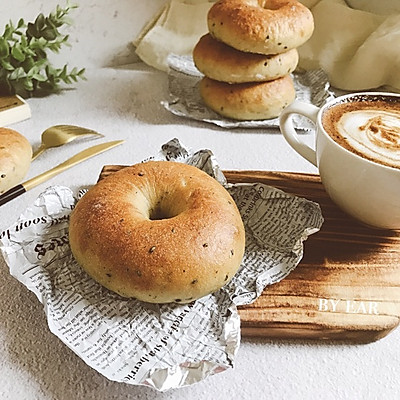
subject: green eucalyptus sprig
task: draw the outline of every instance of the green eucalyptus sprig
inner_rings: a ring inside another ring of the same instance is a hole
[[[55,10],[46,17],[41,13],[36,18],[34,22],[27,23],[21,18],[15,26],[11,21],[5,26],[4,32],[0,39],[0,94],[19,94],[24,97],[57,92],[61,89],[62,84],[72,84],[80,79],[84,79],[85,68],[68,70],[67,64],[61,68],[54,67],[49,60],[47,52],[58,53],[63,45],[68,45],[69,36],[61,34],[59,29],[66,25],[72,25],[67,13],[78,6],[68,2],[64,8],[58,5]]]

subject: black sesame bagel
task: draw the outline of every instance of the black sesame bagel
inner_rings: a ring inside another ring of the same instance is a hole
[[[0,128],[0,194],[6,191],[12,187],[20,183],[26,175],[31,165],[32,149],[28,140],[22,135],[16,131],[8,128]]]
[[[273,80],[274,81],[230,84],[218,81],[205,77],[201,80],[199,85],[201,97],[207,106],[222,116],[238,120],[259,120],[270,119],[279,116],[282,110],[294,100],[296,94],[292,79],[289,75]]]
[[[306,42],[312,35],[314,27],[313,17],[311,11],[297,0],[219,0],[210,8],[207,18],[209,32],[217,39],[241,51],[265,54],[274,54],[281,53],[299,46]]]
[[[78,263],[99,283],[124,297],[134,297],[145,302],[160,303],[176,302],[187,303],[216,291],[229,281],[238,270],[244,253],[245,236],[242,220],[233,199],[222,185],[198,168],[177,162],[152,161],[125,168],[97,183],[77,204],[71,215],[69,233],[71,250]]]
[[[257,82],[268,81],[273,80],[288,74],[294,71],[298,62],[298,53],[296,49],[292,49],[283,53],[272,55],[265,55],[253,53],[248,53],[237,50],[213,38],[209,33],[200,38],[193,51],[193,59],[196,66],[204,75],[214,80],[232,83]]]

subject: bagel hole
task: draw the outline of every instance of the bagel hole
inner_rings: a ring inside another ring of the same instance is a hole
[[[270,10],[276,10],[280,9],[283,5],[282,6],[281,2],[272,2],[268,0],[258,0],[260,7]]]
[[[180,213],[170,207],[166,207],[165,205],[161,204],[157,204],[155,207],[150,210],[149,217],[150,220],[160,220],[173,218],[179,214]]]
[[[167,190],[161,190],[157,193],[153,193],[148,196],[147,209],[147,215],[149,219],[154,221],[159,220],[164,220],[173,218],[177,216],[183,212],[187,209],[187,199],[186,195],[179,190],[178,191],[169,189]]]

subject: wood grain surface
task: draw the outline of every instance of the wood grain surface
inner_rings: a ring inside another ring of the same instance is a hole
[[[342,212],[331,202],[323,188],[318,175],[297,173],[254,171],[223,171],[230,183],[261,182],[319,203],[321,207],[325,222],[319,232],[310,236],[304,245],[304,257],[295,270],[284,280],[266,288],[258,300],[251,305],[239,308],[243,335],[273,338],[295,338],[310,339],[347,340],[364,343],[374,341],[383,337],[398,326],[400,315],[400,231],[390,231],[374,229],[364,226]],[[122,166],[105,166],[101,172],[100,179],[124,167]]]

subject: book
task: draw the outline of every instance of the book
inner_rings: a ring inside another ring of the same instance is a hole
[[[29,106],[24,99],[17,95],[13,95],[11,96],[0,96],[0,127],[4,127],[23,120],[27,119],[31,117],[31,111]]]

